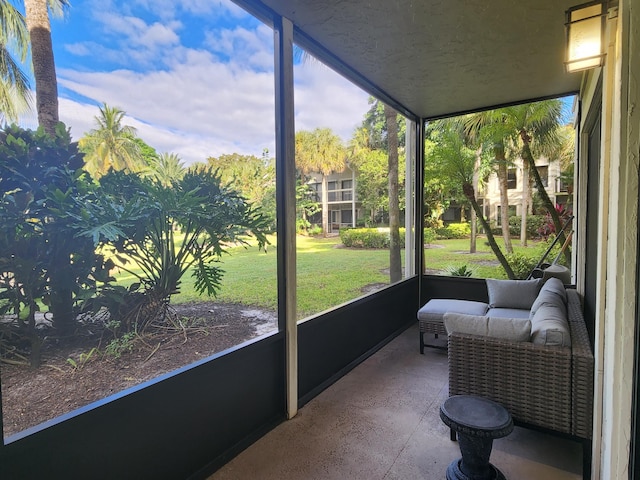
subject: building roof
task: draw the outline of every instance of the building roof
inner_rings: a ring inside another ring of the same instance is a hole
[[[343,61],[349,68],[338,67],[369,90],[374,89],[408,116],[429,118],[578,92],[582,74],[567,74],[564,70],[564,11],[576,3],[565,0],[520,1],[516,0],[262,0],[265,5],[292,21],[297,34],[296,41],[316,55],[324,55],[324,61],[335,66]]]

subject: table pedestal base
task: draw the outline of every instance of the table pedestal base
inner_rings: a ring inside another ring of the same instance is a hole
[[[448,467],[446,471],[446,480],[477,480],[481,477],[470,477],[463,473],[460,468],[460,464],[462,461],[461,457],[460,459],[453,461]],[[501,471],[491,464],[489,464],[489,470],[488,475],[481,480],[506,480],[505,476],[503,475]]]

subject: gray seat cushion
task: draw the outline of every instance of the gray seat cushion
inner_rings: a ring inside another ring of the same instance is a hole
[[[443,315],[448,312],[484,316],[488,309],[487,303],[473,301],[452,299],[431,299],[418,311],[417,318],[422,321],[437,322],[443,323]]]

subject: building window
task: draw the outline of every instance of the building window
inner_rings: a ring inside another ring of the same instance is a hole
[[[337,187],[337,182],[335,181],[330,181],[327,188],[328,190],[327,195],[328,193],[328,201],[330,202],[334,202],[338,200],[336,191]]]
[[[352,210],[341,210],[341,223],[344,225],[351,225],[353,221]]]
[[[544,187],[548,187],[548,179],[549,167],[547,166],[538,166],[540,167],[536,167],[541,179],[542,183]]]
[[[353,193],[352,180],[344,180],[341,182],[342,194],[341,196],[343,201],[351,201],[353,198]]]
[[[517,187],[517,180],[516,169],[508,169],[507,174],[507,188],[510,189],[516,189]]]

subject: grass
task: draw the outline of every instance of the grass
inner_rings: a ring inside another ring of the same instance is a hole
[[[298,236],[297,241],[297,299],[298,317],[302,318],[325,310],[363,295],[363,287],[373,284],[388,284],[389,250],[352,249],[341,247],[340,237],[318,238]],[[267,252],[259,251],[257,246],[231,248],[221,260],[220,266],[224,271],[221,288],[216,297],[217,301],[243,304],[275,310],[277,306],[277,263],[276,240],[273,236]],[[436,270],[444,275],[448,267],[458,267],[465,265],[473,270],[474,277],[489,278],[506,278],[504,272],[484,238],[480,237],[477,243],[477,253],[469,254],[469,240],[440,240],[425,250],[425,265],[429,272]],[[195,292],[193,279],[188,272],[182,279],[179,293],[171,298],[173,303],[209,300],[206,295],[200,296]],[[545,244],[530,242],[531,247],[520,247],[517,239],[514,243],[514,251],[537,259],[543,254]],[[117,280],[123,284],[131,283],[134,277],[122,274]]]

